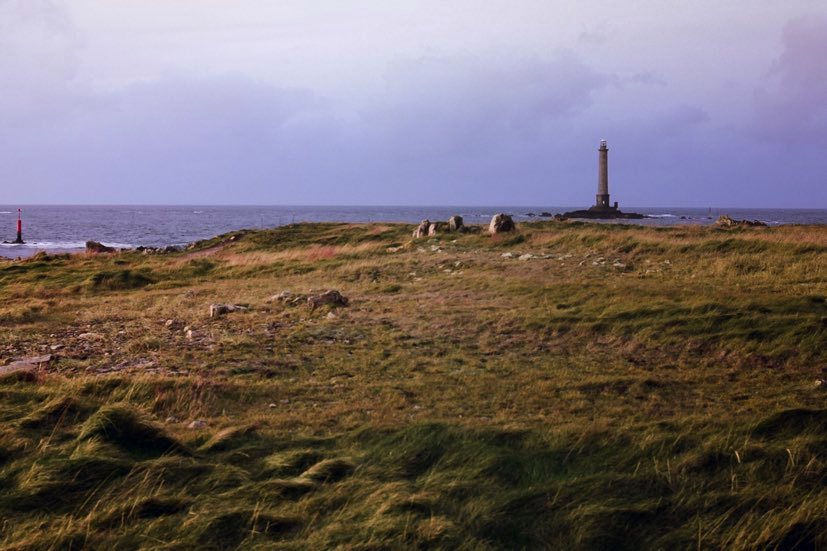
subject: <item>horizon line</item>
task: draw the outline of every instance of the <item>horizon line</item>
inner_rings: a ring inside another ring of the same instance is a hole
[[[359,204],[261,204],[239,203],[86,203],[0,203],[0,207],[6,207],[15,209],[26,207],[189,207],[212,208],[423,208],[474,208],[485,209],[508,208],[533,209],[555,208],[560,209],[573,209],[584,208],[584,205],[519,205],[491,204],[487,205],[459,204]],[[624,209],[701,209],[722,210],[726,209],[741,210],[809,210],[814,211],[827,210],[827,206],[821,207],[810,207],[787,206],[782,207],[760,206],[688,206],[674,205],[666,206],[624,205]]]

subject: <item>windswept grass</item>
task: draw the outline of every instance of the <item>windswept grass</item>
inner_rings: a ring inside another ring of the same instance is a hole
[[[179,253],[48,256],[0,265],[0,356],[5,359],[52,354],[44,369],[0,374],[0,547],[27,549],[422,549],[822,548],[827,545],[827,412],[819,379],[827,378],[827,230],[821,227],[727,229],[540,222],[521,226],[515,235],[449,234],[413,242],[405,225],[299,224],[266,231],[233,232]],[[267,302],[277,292],[337,288],[352,300],[346,309]],[[250,310],[209,319],[207,307],[214,302],[250,304]]]

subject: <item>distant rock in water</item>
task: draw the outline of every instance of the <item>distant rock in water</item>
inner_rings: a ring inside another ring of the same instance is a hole
[[[87,241],[85,245],[86,247],[86,252],[94,254],[103,253],[110,253],[117,252],[115,248],[104,245],[102,243],[94,241]]]
[[[742,227],[766,227],[767,224],[758,220],[740,220],[734,219],[727,215],[721,215],[715,223],[716,226],[727,228]]]
[[[514,231],[516,227],[511,216],[503,213],[498,213],[493,216],[489,226],[489,233],[494,234]]]

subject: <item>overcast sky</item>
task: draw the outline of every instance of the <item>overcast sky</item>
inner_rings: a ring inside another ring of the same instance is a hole
[[[589,205],[596,190],[598,142],[605,137],[610,145],[610,192],[623,206],[827,207],[827,4],[822,0],[567,1],[529,0],[0,0],[0,204],[65,203],[218,204]]]

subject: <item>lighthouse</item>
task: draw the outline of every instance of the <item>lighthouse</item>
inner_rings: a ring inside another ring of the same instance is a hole
[[[596,200],[594,205],[585,210],[579,210],[563,213],[562,218],[605,219],[639,219],[644,218],[644,215],[636,213],[625,213],[620,211],[617,202],[610,204],[610,196],[608,186],[608,149],[607,140],[601,138],[598,150],[598,182]]]
[[[22,210],[18,209],[17,229],[16,240],[12,243],[19,244],[24,244],[22,233],[22,215],[21,217]]]
[[[605,209],[610,208],[610,197],[608,189],[608,151],[607,140],[601,138],[600,145],[598,150],[599,154],[598,167],[598,184],[595,207],[599,209]]]

